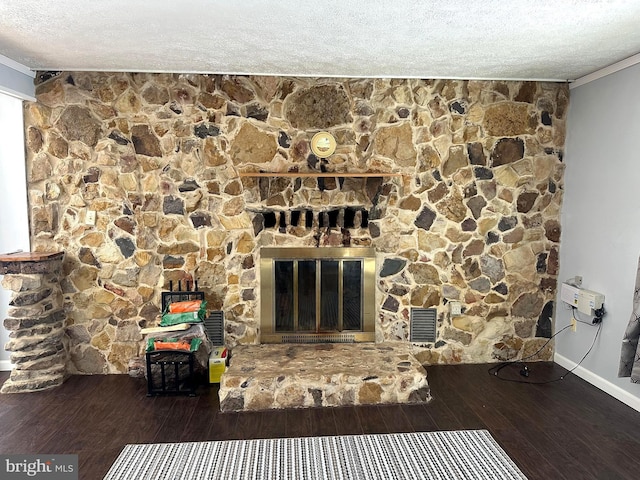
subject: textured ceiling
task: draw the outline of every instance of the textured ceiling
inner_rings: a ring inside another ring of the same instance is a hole
[[[389,1],[335,0],[226,1],[222,0],[0,0],[0,53],[34,70],[77,70],[275,74],[307,76],[525,79],[573,80],[640,52],[640,0],[393,0]]]

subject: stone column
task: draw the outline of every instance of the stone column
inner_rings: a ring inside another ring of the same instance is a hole
[[[0,393],[30,392],[48,389],[61,385],[66,377],[67,353],[64,342],[64,329],[66,316],[64,312],[62,291],[59,283],[62,272],[63,252],[47,253],[28,252],[0,255],[0,275],[4,275],[1,287],[13,291],[8,312],[8,318],[4,319],[4,327],[10,331],[10,340],[5,346],[5,350],[12,352],[9,360],[15,365],[10,377],[1,388]]]

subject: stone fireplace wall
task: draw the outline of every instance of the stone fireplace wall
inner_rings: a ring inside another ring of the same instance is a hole
[[[550,83],[487,81],[328,79],[195,75],[41,72],[37,78],[37,102],[25,104],[31,234],[35,250],[65,252],[63,289],[71,372],[88,373],[126,372],[129,360],[140,353],[140,328],[154,323],[159,310],[160,292],[174,282],[197,279],[212,309],[224,310],[227,344],[259,342],[258,254],[262,246],[375,246],[378,266],[376,339],[408,342],[410,308],[431,307],[438,309],[438,341],[414,347],[422,361],[437,363],[482,362],[525,357],[537,351],[551,334],[558,265],[559,220],[563,183],[562,158],[568,102],[568,86]],[[291,172],[397,172],[403,177],[355,178],[241,178],[238,172]],[[309,140],[320,129],[333,133],[339,145],[335,155],[322,162],[310,153]],[[451,318],[447,302],[461,301],[464,315]],[[551,359],[552,345],[548,345],[537,358]],[[89,211],[97,212],[94,226]]]

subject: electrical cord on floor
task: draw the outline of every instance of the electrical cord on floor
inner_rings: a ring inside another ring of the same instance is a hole
[[[515,360],[505,361],[493,366],[489,368],[488,373],[497,376],[500,370],[509,365],[525,363],[523,362],[528,359],[532,358],[542,351],[548,344],[552,340],[558,335],[564,331],[571,327],[571,325],[568,325],[563,328],[554,334],[535,352],[521,359]]]
[[[501,380],[510,382],[540,385],[552,383],[563,380],[566,376],[571,373],[582,363],[592,350],[594,346],[602,328],[602,321],[597,324],[598,327],[591,345],[585,354],[575,366],[557,378],[545,381],[534,381],[515,379],[510,379],[498,376],[501,369],[509,365],[517,364],[521,364],[526,360],[540,353],[549,342],[557,335],[571,327],[573,325],[568,325],[563,328],[550,337],[536,352],[522,359],[504,362],[501,363],[488,369],[488,373],[496,377]],[[523,368],[520,372],[521,376],[528,377],[529,375],[529,370],[527,366],[523,364]],[[590,324],[588,325],[595,326],[594,324]],[[602,309],[603,313],[604,315],[604,309]]]

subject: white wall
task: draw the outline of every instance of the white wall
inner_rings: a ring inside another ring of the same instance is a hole
[[[624,331],[630,318],[640,246],[640,64],[571,89],[565,157],[565,190],[561,221],[562,227],[559,282],[580,274],[583,278],[583,287],[605,294],[606,313],[600,335],[592,351],[575,373],[640,411],[640,384],[631,384],[628,378],[617,378],[620,349]],[[596,328],[579,323],[577,332],[565,331],[556,338],[556,361],[566,367],[573,367],[588,350],[596,332]],[[570,322],[571,314],[558,296],[556,310],[556,332]]]
[[[25,167],[25,151],[22,100],[0,93],[0,253],[5,253],[21,249],[25,251],[29,250],[29,235]],[[10,294],[0,287],[0,370],[10,369],[9,354],[3,348],[8,339],[8,334],[2,325],[2,321],[6,318],[8,304],[10,300]]]

